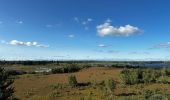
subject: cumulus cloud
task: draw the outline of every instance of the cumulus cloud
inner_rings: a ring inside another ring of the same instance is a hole
[[[141,32],[141,31],[138,27],[132,26],[128,24],[128,25],[118,27],[112,26],[109,20],[107,20],[104,24],[98,25],[97,25],[96,29],[97,27],[97,33],[101,36],[113,35],[116,36],[128,36],[136,34]]]
[[[40,44],[39,44],[36,42],[26,42],[15,40],[12,40],[6,44],[21,46],[28,46],[41,47],[45,48],[50,47],[48,45]]]

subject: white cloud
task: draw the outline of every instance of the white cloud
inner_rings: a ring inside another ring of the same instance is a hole
[[[83,23],[81,24],[86,25],[93,21],[93,19],[91,18],[86,18],[88,19],[81,22]]]
[[[74,38],[76,36],[72,34],[71,34],[67,36],[70,38]]]
[[[159,44],[160,47],[170,47],[170,42],[167,42]]]
[[[113,35],[116,36],[129,36],[135,34],[142,32],[141,31],[138,27],[132,26],[128,24],[128,25],[118,27],[112,26],[110,22],[106,22],[103,24],[99,25],[96,27],[97,29],[98,34],[101,36]]]
[[[87,21],[90,22],[94,20],[92,18],[88,18]]]
[[[87,30],[89,29],[88,25],[94,20],[91,18],[82,19],[77,17],[74,17],[74,21],[82,25],[83,25],[84,29]]]
[[[42,44],[38,44],[37,42],[25,42],[16,40],[12,40],[8,43],[6,43],[12,45],[25,46],[29,46],[42,47],[46,48],[50,46]]]
[[[98,47],[105,47],[107,46],[103,44],[99,44]]]
[[[170,48],[170,42],[163,42],[165,43],[161,43],[150,48],[148,49],[152,49],[163,48]]]

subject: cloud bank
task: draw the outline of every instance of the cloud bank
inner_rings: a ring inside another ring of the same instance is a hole
[[[30,46],[39,47],[48,48],[49,46],[50,45],[38,44],[38,42],[26,42],[15,40],[12,40],[6,44],[21,46]]]
[[[170,42],[163,42],[165,43],[161,43],[154,46],[148,49],[157,49],[166,48],[170,48]]]

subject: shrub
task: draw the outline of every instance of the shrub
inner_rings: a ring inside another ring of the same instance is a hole
[[[170,68],[164,67],[163,69],[162,67],[161,74],[163,76],[169,76],[170,74]]]
[[[75,87],[77,86],[77,81],[75,75],[70,75],[68,78],[68,82],[70,86]]]
[[[108,79],[109,80],[105,80],[104,83],[106,90],[110,92],[114,92],[114,90],[116,87],[116,82],[114,80]]]
[[[162,76],[158,79],[157,80],[158,83],[168,84],[169,83],[165,77],[163,76]]]
[[[123,69],[120,74],[120,78],[124,85],[125,84],[130,84],[130,79],[129,75],[130,71],[126,69]]]
[[[133,71],[135,70],[131,71],[132,72],[128,74],[131,74],[129,75],[130,77],[130,84],[137,84],[139,80],[138,77],[138,75],[137,71]]]
[[[12,97],[12,95],[14,91],[13,87],[11,86],[13,82],[13,81],[14,80],[10,79],[10,75],[2,68],[0,68],[0,100],[7,100],[11,95]]]
[[[144,71],[142,75],[143,77],[143,79],[142,79],[144,83],[148,83],[155,82],[157,77],[156,74],[156,72],[154,70],[148,69]]]
[[[125,69],[121,71],[120,76],[121,81],[122,79],[123,84],[132,84],[130,85],[135,84],[139,83],[140,78],[141,76],[141,72],[140,72],[136,70],[131,70]]]
[[[145,99],[147,99],[151,97],[153,94],[154,96],[154,92],[151,90],[147,90],[149,89],[145,90],[144,89],[144,94],[143,94]]]

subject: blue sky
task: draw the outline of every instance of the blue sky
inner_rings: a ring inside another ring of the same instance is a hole
[[[0,59],[12,60],[39,59],[51,59],[56,60],[60,59],[65,60],[75,59],[78,60],[86,59],[119,60],[170,60],[170,11],[169,0],[0,0]]]

